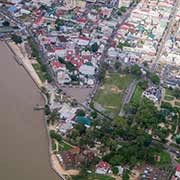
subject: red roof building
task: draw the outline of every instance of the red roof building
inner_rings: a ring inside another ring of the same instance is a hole
[[[176,172],[175,175],[179,180],[180,176],[180,164],[178,164],[176,168]]]

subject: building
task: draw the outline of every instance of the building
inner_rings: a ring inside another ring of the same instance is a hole
[[[77,116],[76,119],[77,122],[82,124],[88,127],[91,125],[91,119],[90,119],[87,117],[81,116]]]
[[[93,76],[95,73],[95,67],[93,65],[89,64],[84,64],[80,66],[79,71],[81,74],[86,75]]]
[[[180,165],[179,163],[176,169],[175,175],[179,180],[180,178]]]
[[[102,162],[98,162],[100,163],[96,165],[96,173],[99,174],[104,174],[111,173],[111,168],[109,164],[107,162],[101,161]]]
[[[151,87],[150,87],[143,92],[143,96],[147,98],[155,103],[159,102],[161,100],[161,96],[162,92],[160,88],[153,86]]]

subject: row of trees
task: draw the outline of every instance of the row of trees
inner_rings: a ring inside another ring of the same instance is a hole
[[[32,52],[32,56],[36,58],[36,59],[40,65],[40,69],[43,73],[46,80],[47,79],[48,82],[51,82],[52,81],[52,77],[51,76],[48,72],[46,65],[44,65],[41,61],[41,57],[39,51],[39,49],[36,44],[33,40],[32,37],[28,37],[28,42],[31,48]]]

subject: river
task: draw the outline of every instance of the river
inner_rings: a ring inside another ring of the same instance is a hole
[[[43,112],[33,110],[34,105],[39,104],[43,104],[43,100],[40,95],[39,90],[24,69],[19,65],[15,61],[11,53],[4,43],[0,42],[0,180],[59,180],[59,178],[50,167],[49,159],[48,154],[48,140],[43,120]]]

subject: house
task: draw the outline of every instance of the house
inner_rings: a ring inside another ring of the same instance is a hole
[[[102,162],[98,162],[100,163],[96,165],[96,173],[99,174],[106,174],[111,172],[111,167],[107,162],[101,161]]]
[[[56,61],[52,61],[51,63],[53,71],[56,72],[59,70],[66,70],[66,69],[65,65],[60,63],[59,61],[55,60]]]
[[[59,70],[58,72],[57,70],[57,80],[59,84],[66,84],[71,82],[71,79],[67,72],[63,70]]]
[[[86,37],[79,37],[76,41],[78,45],[83,46],[87,46],[89,43],[91,39]]]
[[[16,13],[18,9],[17,8],[16,6],[12,6],[8,8],[8,11],[13,14],[14,13]]]
[[[150,87],[143,92],[143,96],[147,98],[155,103],[159,102],[161,99],[162,92],[160,88],[153,86],[151,87]]]
[[[87,75],[91,76],[95,74],[95,68],[92,64],[88,63],[81,65],[79,69],[79,72],[83,74],[83,75]]]
[[[177,165],[175,175],[179,180],[180,178],[180,164],[178,164],[178,167]]]
[[[60,57],[64,58],[66,54],[66,49],[64,48],[57,47],[54,49],[56,58]]]
[[[62,165],[64,169],[69,170],[67,169],[72,169],[80,167],[81,163],[77,155],[78,154],[70,151],[64,151],[66,152],[62,152],[58,158],[59,158],[59,160]]]
[[[117,166],[118,170],[118,174],[116,175],[122,176],[123,174],[124,168],[121,166]]]

